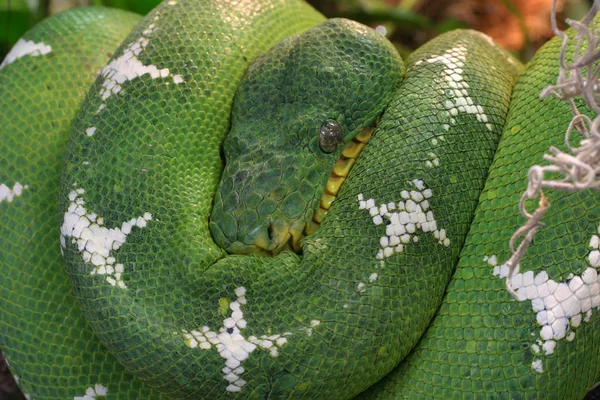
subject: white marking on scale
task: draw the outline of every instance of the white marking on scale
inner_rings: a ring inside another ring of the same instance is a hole
[[[277,357],[279,348],[283,347],[288,341],[286,337],[292,335],[292,331],[273,335],[250,336],[247,340],[240,332],[248,326],[241,307],[247,303],[245,287],[239,287],[235,289],[236,301],[230,302],[229,307],[231,311],[230,316],[223,320],[223,326],[219,329],[219,333],[212,331],[206,325],[199,330],[182,330],[184,341],[189,348],[199,348],[203,350],[208,350],[214,347],[225,361],[225,366],[222,370],[224,377],[229,383],[225,389],[229,392],[239,392],[247,382],[240,377],[246,371],[241,365],[258,347],[269,351],[270,356]],[[305,329],[309,337],[312,333],[312,329],[321,323],[317,320],[311,320],[310,327]]]
[[[319,320],[311,320],[310,323],[310,327],[306,328],[302,328],[303,331],[305,331],[307,336],[312,336],[313,332],[313,328],[319,325],[320,325],[321,321]]]
[[[42,42],[36,43],[32,41],[22,39],[19,39],[6,56],[4,60],[0,65],[0,70],[6,66],[21,58],[25,56],[40,56],[45,55],[51,52],[52,50],[51,46],[46,44]]]
[[[574,330],[583,322],[588,322],[592,315],[593,309],[600,309],[600,279],[597,269],[600,265],[600,239],[599,235],[593,235],[589,243],[590,251],[588,257],[589,267],[584,270],[580,276],[571,274],[565,282],[558,282],[550,279],[546,271],[542,271],[534,275],[533,270],[520,273],[518,264],[511,280],[511,286],[516,291],[520,301],[531,300],[532,309],[536,314],[537,323],[541,326],[539,336],[541,340],[538,346],[532,347],[538,353],[543,349],[545,354],[554,354],[557,340],[565,339],[571,342],[575,337]],[[493,274],[502,279],[507,278],[509,269],[506,264],[498,266],[496,256],[487,256],[483,258],[493,267]]]
[[[97,384],[93,387],[88,387],[84,396],[78,396],[74,397],[74,400],[93,400],[97,398],[98,397],[102,397],[107,396],[107,392],[108,392],[107,388],[100,384]]]
[[[154,65],[145,65],[137,58],[150,42],[149,36],[157,29],[156,25],[152,23],[143,31],[141,36],[127,47],[125,49],[120,57],[112,60],[102,69],[101,76],[105,78],[99,94],[103,100],[107,100],[111,95],[119,93],[122,89],[122,84],[126,82],[140,77],[147,74],[153,79],[170,77],[176,85],[183,82],[182,75],[173,75],[168,68],[159,69]],[[99,107],[98,112],[104,108],[105,104]]]
[[[425,163],[425,165],[429,168],[431,168],[436,167],[440,165],[440,163],[439,159],[436,154],[432,152],[428,152],[427,155],[428,159]],[[437,145],[437,141],[436,139],[436,143]]]
[[[490,45],[495,47],[499,47],[497,43],[488,35],[478,31],[475,31],[476,35],[477,34],[489,43]]]
[[[120,228],[108,228],[104,226],[104,219],[89,211],[84,206],[85,202],[83,198],[84,190],[80,188],[70,192],[69,197],[70,204],[64,215],[60,239],[62,248],[66,248],[66,237],[72,237],[71,242],[77,246],[82,255],[83,260],[94,265],[90,275],[106,275],[106,281],[112,285],[123,289],[127,287],[121,278],[124,271],[124,265],[116,262],[113,252],[117,251],[125,242],[133,227],[144,228],[153,216],[147,212],[141,216],[122,223]]]
[[[364,194],[358,194],[359,209],[368,210],[375,225],[382,225],[385,220],[389,222],[386,226],[386,234],[380,238],[380,248],[375,257],[380,260],[390,257],[396,253],[403,252],[405,244],[418,241],[417,228],[426,233],[430,232],[441,245],[448,247],[450,242],[445,229],[439,229],[433,213],[430,209],[429,200],[433,194],[431,189],[427,188],[422,180],[416,179],[408,183],[413,187],[408,190],[401,191],[400,195],[402,201],[386,203],[377,206],[374,199],[364,200]]]
[[[492,131],[492,127],[482,106],[475,103],[468,93],[469,85],[464,79],[462,74],[466,59],[467,49],[463,44],[459,44],[455,47],[448,50],[442,55],[433,55],[428,59],[416,61],[415,65],[419,65],[423,62],[433,63],[440,62],[446,67],[442,72],[442,77],[448,86],[440,88],[444,95],[450,98],[443,102],[443,105],[446,110],[443,114],[445,119],[450,118],[450,124],[443,124],[445,131],[449,130],[451,126],[456,124],[454,117],[461,113],[474,114],[479,122],[485,123],[487,129]]]
[[[6,184],[0,184],[0,204],[2,201],[13,202],[14,198],[21,195],[24,189],[28,189],[27,185],[24,186],[18,182],[13,185],[13,189],[9,188]]]
[[[542,360],[540,359],[535,359],[532,363],[531,368],[537,372],[539,373],[543,373],[543,369]]]

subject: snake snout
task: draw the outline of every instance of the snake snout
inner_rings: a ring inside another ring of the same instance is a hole
[[[287,248],[288,243],[290,236],[289,230],[285,224],[278,221],[268,221],[267,223],[257,227],[253,231],[248,234],[247,239],[248,242],[252,242],[254,246],[255,246],[270,253],[276,254]]]
[[[246,233],[242,232],[235,232],[232,236],[228,237],[222,228],[217,223],[210,221],[210,227],[211,233],[216,242],[229,253],[236,254],[249,254],[256,253],[277,254],[284,250],[292,248],[291,238],[295,236],[290,232],[290,228],[287,223],[280,221],[268,221],[262,224],[258,224],[251,230]]]

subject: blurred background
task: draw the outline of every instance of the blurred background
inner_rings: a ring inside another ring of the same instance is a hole
[[[482,31],[490,35],[502,45],[514,52],[524,61],[528,60],[539,46],[545,42],[552,34],[549,24],[549,17],[552,0],[345,0],[307,0],[316,8],[329,17],[342,16],[376,27],[396,44],[401,54],[405,55],[437,34],[453,29],[468,27]],[[100,5],[127,9],[144,15],[157,5],[161,0],[0,0],[0,60],[4,58],[7,52],[23,33],[36,23],[49,16],[72,7],[84,5]],[[557,0],[560,11],[559,21],[567,18],[580,19],[593,0]]]
[[[553,36],[550,26],[550,14],[553,0],[328,0],[321,1],[307,0],[317,9],[329,17],[346,17],[373,27],[393,42],[401,55],[405,57],[415,49],[435,36],[446,31],[459,28],[472,28],[486,33],[526,63],[540,46]],[[98,5],[121,8],[145,14],[158,4],[161,0],[0,0],[0,60],[2,60],[15,42],[31,27],[46,17],[73,7],[85,5]],[[0,352],[0,400],[24,400],[17,387]],[[592,0],[558,0],[558,22],[566,18],[581,19],[591,5]],[[600,400],[600,389],[588,395],[587,400]]]

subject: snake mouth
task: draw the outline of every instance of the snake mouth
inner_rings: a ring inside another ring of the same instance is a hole
[[[311,220],[306,223],[303,233],[298,235],[292,234],[290,240],[292,248],[299,253],[301,246],[301,239],[306,236],[310,236],[316,232],[323,221],[352,168],[362,151],[366,146],[379,122],[379,119],[375,119],[372,124],[364,128],[352,139],[346,144],[332,171],[331,172],[318,205],[314,212]]]
[[[299,254],[302,252],[301,246],[303,238],[314,234],[324,220],[357,159],[369,141],[379,121],[375,120],[369,126],[362,128],[356,136],[346,143],[329,176],[318,204],[309,221],[298,219],[291,223],[285,220],[271,219],[262,224],[257,225],[245,236],[244,240],[229,240],[219,225],[211,221],[209,225],[212,236],[225,245],[224,247],[229,254],[262,254],[270,256],[276,255],[283,251],[289,250]]]

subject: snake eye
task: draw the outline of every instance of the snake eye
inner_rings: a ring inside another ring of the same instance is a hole
[[[330,153],[334,151],[343,140],[343,135],[342,128],[338,122],[334,120],[327,120],[320,126],[320,131],[319,142],[321,150],[326,153]]]

